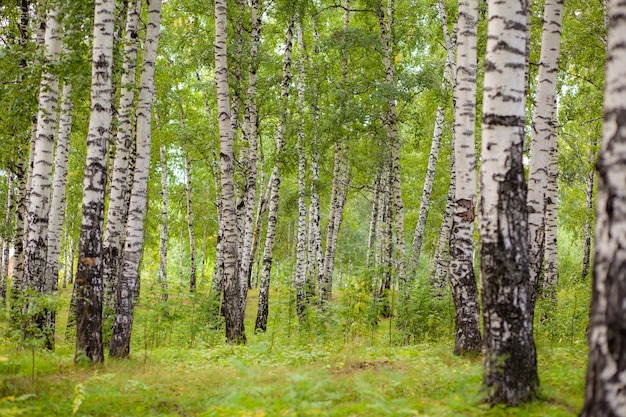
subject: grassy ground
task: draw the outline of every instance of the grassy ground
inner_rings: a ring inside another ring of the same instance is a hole
[[[580,338],[560,339],[538,333],[539,369],[542,389],[540,399],[516,408],[491,407],[481,402],[481,358],[460,358],[452,355],[452,340],[447,336],[406,346],[389,343],[383,322],[372,336],[342,338],[332,334],[322,339],[308,339],[299,335],[296,327],[287,328],[280,319],[270,322],[267,334],[253,335],[251,329],[254,312],[248,312],[248,345],[230,346],[221,343],[221,333],[202,330],[201,315],[190,321],[188,314],[202,310],[203,305],[187,298],[182,304],[171,300],[170,305],[186,305],[187,310],[170,307],[167,321],[160,319],[160,312],[148,299],[143,301],[135,326],[135,337],[130,359],[121,361],[107,360],[103,366],[75,366],[73,362],[73,344],[58,335],[56,353],[17,348],[15,342],[5,338],[0,346],[0,416],[340,416],[574,416],[582,406],[586,357],[585,342]],[[287,305],[274,304],[273,311],[278,318],[291,314]],[[64,317],[59,317],[59,329],[64,329]],[[251,311],[256,303],[251,299]]]

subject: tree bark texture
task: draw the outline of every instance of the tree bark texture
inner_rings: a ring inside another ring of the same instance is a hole
[[[223,243],[223,285],[224,297],[222,310],[225,318],[226,330],[226,338],[229,343],[245,343],[245,336],[242,312],[240,306],[238,277],[239,279],[239,236],[237,226],[237,215],[234,196],[234,186],[233,135],[231,124],[231,113],[229,95],[227,52],[227,7],[226,0],[215,0],[215,71],[220,141],[220,165]]]
[[[115,138],[115,155],[112,170],[112,175],[109,193],[109,202],[103,246],[103,269],[104,293],[103,312],[107,326],[112,326],[115,309],[117,280],[119,275],[124,244],[124,236],[126,223],[128,215],[128,198],[133,175],[130,164],[131,155],[131,149],[136,146],[133,134],[133,114],[135,92],[139,21],[140,16],[141,0],[131,0],[127,12],[125,33],[119,108],[117,114],[117,134]]]
[[[196,243],[194,227],[194,222],[192,206],[191,159],[190,161],[188,150],[185,144],[184,164],[185,162],[185,187],[186,197],[187,217],[187,221],[189,240],[190,261],[189,284],[189,289],[191,293],[196,291],[197,272],[196,257]]]
[[[14,181],[15,177],[10,171],[7,175],[7,198],[4,225],[6,234],[3,240],[2,255],[2,263],[0,273],[0,303],[4,303],[6,297],[9,259],[10,251],[10,246],[13,241],[11,234],[12,227],[12,220],[14,209]]]
[[[293,41],[293,34],[295,22],[295,17],[293,17],[288,26],[285,39],[285,50],[283,56],[283,66],[281,88],[281,113],[276,140],[276,161],[272,171],[270,185],[270,193],[265,245],[263,256],[263,265],[259,292],[258,311],[255,326],[255,331],[266,331],[269,306],[269,295],[271,271],[273,259],[273,251],[275,240],[278,217],[278,208],[281,177],[280,159],[284,145],[287,120],[287,101],[289,97],[290,81],[292,77],[291,68],[291,64]]]
[[[560,49],[561,24],[563,7],[563,0],[546,0],[544,8],[541,54],[539,64],[538,85],[532,123],[530,151],[530,160],[527,203],[528,207],[529,265],[530,268],[531,314],[534,310],[537,295],[541,288],[544,262],[545,229],[546,225],[546,201],[548,197],[548,177],[551,149],[557,141],[557,86],[558,60]]]
[[[608,0],[608,30],[607,61],[604,92],[604,122],[602,142],[597,164],[598,174],[598,187],[591,309],[589,329],[589,357],[586,378],[585,401],[580,417],[626,416],[626,322],[624,318],[626,311],[626,235],[624,231],[626,224],[626,196],[624,192],[626,181],[626,19],[626,4],[615,0]]]
[[[167,152],[165,144],[163,142],[160,147],[161,188],[161,195],[162,199],[161,212],[160,237],[159,255],[159,273],[158,278],[161,288],[161,297],[162,301],[167,301],[169,297],[167,271],[168,243],[168,219],[169,197],[169,193],[167,176],[168,172],[167,167]]]
[[[490,0],[488,4],[488,37],[486,54],[483,105],[483,128],[481,158],[482,163],[480,179],[481,192],[479,216],[482,293],[484,330],[483,339],[484,384],[488,402],[515,405],[534,398],[539,385],[530,301],[526,197],[526,187],[522,159],[524,150],[526,41],[527,33],[526,2]]]
[[[102,233],[104,217],[105,186],[107,175],[106,167],[107,147],[112,117],[112,78],[115,0],[98,0],[95,2],[94,33],[92,56],[92,71],[89,130],[88,128],[86,165],[83,183],[82,216],[79,256],[76,275],[76,350],[75,361],[83,355],[93,363],[103,362],[102,319],[103,286],[102,267]]]
[[[147,193],[149,172],[151,156],[151,135],[152,103],[155,90],[154,77],[157,52],[160,32],[162,0],[151,0],[148,9],[148,19],[139,86],[139,91],[136,114],[137,128],[137,156],[129,205],[120,275],[117,283],[115,321],[112,333],[108,356],[120,358],[127,357],[130,351],[130,344],[133,321],[135,296],[140,277],[139,272],[143,252],[145,228],[144,221],[148,204]]]
[[[542,291],[542,297],[549,305],[550,315],[556,311],[557,301],[557,289],[559,273],[558,262],[558,180],[558,147],[557,136],[556,134],[551,137],[549,156],[548,177],[548,183],[546,201],[545,236],[544,253],[544,271]]]
[[[463,0],[459,2],[458,21],[457,56],[454,95],[454,153],[456,173],[456,181],[452,229],[449,243],[450,265],[450,281],[455,307],[455,354],[479,352],[481,342],[479,326],[479,313],[478,292],[474,270],[474,232],[476,193],[476,162],[475,139],[476,95],[478,8],[478,0]]]
[[[26,237],[25,243],[24,282],[37,294],[50,294],[55,284],[46,281],[45,275],[52,180],[53,172],[54,148],[58,115],[59,78],[54,68],[59,59],[62,45],[62,39],[57,18],[58,11],[57,7],[49,7],[46,14],[44,50],[44,66],[40,87],[35,139],[33,151],[31,158],[33,165],[31,173],[26,225],[25,229]],[[45,341],[46,348],[54,349],[54,324],[50,319],[52,313],[46,310],[39,313],[36,319],[38,329]]]
[[[454,154],[453,151],[451,155],[450,172],[450,179],[447,197],[438,240],[434,258],[434,269],[431,273],[431,277],[430,282],[436,296],[443,296],[448,286],[449,270],[449,262],[450,258],[449,253],[449,243],[451,235],[455,204],[456,182],[456,170],[455,165]]]
[[[593,189],[594,185],[595,170],[591,170],[586,176],[586,211],[584,231],[584,237],[583,260],[581,276],[581,280],[586,280],[589,274],[592,234],[592,223],[594,215],[593,211],[594,197]]]

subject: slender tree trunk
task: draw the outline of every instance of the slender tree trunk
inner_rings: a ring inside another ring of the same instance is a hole
[[[216,192],[217,220],[218,231],[214,267],[214,271],[211,290],[212,294],[219,299],[223,291],[224,281],[224,226],[222,200],[222,195],[220,181],[221,176],[219,171],[220,169],[217,163],[217,158],[214,154],[215,162],[213,165]]]
[[[545,234],[546,222],[546,204],[548,192],[548,179],[551,148],[552,144],[556,142],[557,132],[556,110],[558,62],[560,47],[560,41],[563,0],[546,0],[544,8],[541,55],[539,64],[538,83],[535,108],[532,121],[529,174],[527,203],[528,207],[529,260],[531,300],[530,298],[531,315],[533,314],[537,295],[541,288],[544,262],[544,246],[547,242]]]
[[[6,234],[3,241],[2,256],[2,262],[0,274],[0,305],[4,306],[7,290],[8,266],[9,262],[10,248],[11,243],[13,240],[11,237],[13,210],[14,212],[14,176],[10,171],[7,175],[7,199],[4,223]]]
[[[431,274],[431,284],[437,296],[443,296],[447,288],[449,275],[449,259],[450,261],[449,243],[451,235],[455,204],[456,182],[456,166],[454,158],[454,151],[451,155],[450,174],[450,180],[445,209],[443,215],[437,246],[435,251],[434,270]]]
[[[166,147],[163,142],[160,147],[161,186],[161,195],[162,199],[161,214],[159,260],[159,280],[162,292],[161,297],[162,301],[167,301],[169,296],[168,288],[167,269],[168,241],[168,218],[169,194],[167,176],[168,172],[167,167],[167,156]]]
[[[376,240],[377,232],[379,226],[378,221],[380,206],[380,195],[381,191],[380,186],[381,176],[379,171],[376,176],[373,187],[372,208],[371,213],[370,224],[368,234],[368,240],[366,260],[366,268],[369,270],[372,266],[372,262],[375,257]]]
[[[192,203],[191,166],[191,162],[189,158],[188,149],[185,149],[184,161],[185,165],[185,185],[187,209],[187,222],[189,238],[190,261],[189,284],[190,293],[196,291],[197,272],[196,259],[196,247],[193,216]]]
[[[250,39],[251,45],[249,53],[251,62],[248,77],[248,87],[245,106],[246,110],[244,118],[243,131],[244,138],[248,145],[247,158],[247,180],[244,195],[244,213],[241,266],[239,279],[241,312],[245,314],[247,295],[252,273],[253,257],[254,223],[255,205],[257,193],[258,135],[258,115],[256,93],[256,82],[259,63],[257,58],[261,32],[261,17],[259,13],[259,0],[251,0],[251,32]]]
[[[223,277],[224,297],[222,310],[225,318],[226,330],[226,338],[229,343],[245,343],[246,339],[244,330],[243,317],[240,307],[240,294],[238,281],[239,275],[239,252],[238,245],[239,239],[237,227],[237,216],[234,197],[234,178],[233,143],[234,133],[231,126],[231,114],[229,95],[227,52],[227,7],[226,0],[215,0],[215,71],[220,139],[220,166],[223,237]]]
[[[57,114],[59,79],[53,67],[58,63],[62,45],[62,41],[57,18],[58,9],[54,7],[49,7],[46,17],[45,44],[45,60],[39,96],[39,104],[37,116],[37,133],[31,158],[33,163],[27,213],[24,273],[24,282],[37,294],[50,294],[54,285],[47,283],[45,274],[52,179],[53,155],[57,122]],[[35,319],[45,341],[46,348],[54,350],[54,323],[49,319],[52,313],[46,309]]]
[[[548,175],[548,184],[546,198],[545,238],[544,263],[544,273],[542,290],[542,296],[546,301],[548,305],[549,316],[553,315],[556,311],[557,303],[557,291],[559,271],[558,266],[558,194],[558,146],[557,137],[556,133],[550,137]]]
[[[135,92],[139,21],[140,16],[141,0],[131,0],[127,11],[119,108],[117,114],[117,134],[115,140],[115,157],[113,162],[107,219],[103,245],[103,270],[104,292],[103,311],[106,325],[110,328],[113,324],[113,317],[115,313],[115,297],[118,278],[120,271],[124,242],[125,227],[128,215],[128,202],[130,186],[132,186],[131,151],[134,155],[135,140],[133,136],[133,113]]]
[[[102,234],[104,215],[107,147],[112,116],[112,106],[111,102],[115,0],[95,0],[94,35],[92,57],[91,110],[87,141],[87,157],[83,184],[82,215],[79,256],[76,277],[76,321],[77,329],[75,361],[83,355],[95,364],[103,361],[102,320],[103,287],[102,266]]]
[[[286,115],[290,88],[291,72],[291,59],[293,43],[293,34],[295,17],[291,19],[287,31],[285,41],[285,49],[283,57],[283,67],[281,87],[281,115],[276,140],[276,149],[277,161],[273,168],[270,184],[270,194],[265,244],[263,256],[263,266],[260,287],[258,305],[258,311],[255,326],[255,331],[266,331],[269,306],[269,298],[270,280],[277,223],[278,219],[278,212],[279,194],[281,182],[281,172],[279,159],[284,146],[284,138],[286,130],[287,119]]]
[[[13,279],[11,293],[11,314],[13,322],[16,323],[18,311],[21,307],[18,299],[23,293],[25,289],[25,285],[23,277],[24,263],[24,228],[26,209],[28,159],[22,156],[16,170],[16,178],[17,186],[15,222],[14,245],[14,256]]]
[[[148,21],[139,86],[139,92],[136,117],[137,123],[137,156],[125,235],[125,242],[120,274],[117,286],[115,320],[109,348],[109,357],[126,358],[130,351],[130,343],[133,321],[135,292],[140,279],[139,272],[141,259],[143,254],[144,238],[145,231],[144,220],[148,205],[147,194],[149,171],[151,155],[151,125],[152,103],[155,91],[154,76],[157,52],[160,32],[161,10],[162,0],[151,0],[148,9]]]
[[[581,276],[581,280],[586,280],[589,273],[591,246],[592,230],[593,208],[593,190],[595,171],[593,169],[586,175],[586,211],[584,231],[584,239],[583,260]]]
[[[386,117],[384,122],[390,147],[391,163],[390,182],[391,186],[395,225],[396,267],[401,295],[404,305],[408,300],[410,289],[410,283],[406,272],[405,261],[406,252],[404,238],[404,210],[403,206],[400,165],[400,141],[397,123],[396,98],[391,92],[387,98],[387,110]],[[393,0],[388,0],[386,11],[384,10],[382,0],[378,2],[378,16],[381,33],[383,64],[385,71],[385,83],[390,91],[393,91],[395,84],[394,68],[391,56],[394,43],[393,34],[394,9]]]
[[[535,397],[539,384],[530,302],[525,174],[522,160],[524,152],[526,39],[527,33],[526,2],[490,0],[488,4],[489,16],[483,103],[483,122],[480,183],[481,187],[481,201],[479,213],[482,294],[484,327],[483,354],[484,371],[483,382],[489,402],[515,405]]]
[[[479,323],[479,313],[478,292],[474,270],[474,232],[476,193],[476,164],[475,139],[477,52],[478,0],[464,0],[459,3],[456,74],[454,92],[455,111],[454,120],[454,151],[456,174],[455,200],[449,251],[450,255],[450,281],[455,307],[455,354],[476,353],[481,351],[481,341]]]
[[[300,55],[298,63],[299,69],[299,75],[297,87],[298,91],[298,108],[300,116],[297,145],[298,159],[298,217],[297,240],[296,271],[295,277],[296,299],[296,308],[299,319],[303,319],[307,300],[306,291],[306,267],[307,227],[306,174],[305,135],[304,124],[305,66],[306,52],[304,45],[301,22],[299,19],[296,24],[297,44]]]
[[[626,370],[626,345],[624,329],[624,317],[626,308],[625,265],[626,255],[623,230],[626,223],[626,199],[623,191],[626,180],[626,46],[626,4],[613,0],[608,0],[608,30],[607,61],[604,92],[604,123],[602,144],[597,164],[598,172],[598,187],[592,293],[589,329],[589,351],[584,405],[580,417],[614,417],[626,415],[626,383],[623,376]]]
[[[436,112],[435,123],[425,178],[422,193],[417,223],[413,237],[412,250],[410,266],[410,272],[414,277],[417,270],[421,250],[425,227],[429,211],[431,197],[439,151],[444,129],[444,122],[445,110],[448,99],[448,92],[451,86],[455,67],[454,54],[454,46],[448,30],[447,19],[445,8],[442,0],[438,0],[438,9],[442,22],[446,51],[446,59],[443,80],[441,86],[442,95]]]

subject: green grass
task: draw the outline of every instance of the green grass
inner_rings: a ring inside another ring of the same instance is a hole
[[[33,374],[33,351],[19,348],[14,342],[5,338],[0,346],[0,416],[295,416],[574,416],[582,406],[586,352],[583,332],[569,335],[557,326],[538,328],[538,350],[541,391],[540,399],[516,408],[490,407],[481,401],[481,358],[463,358],[452,355],[453,342],[449,337],[425,338],[410,345],[399,345],[396,338],[388,338],[389,322],[381,322],[374,332],[345,336],[345,319],[336,319],[337,326],[327,327],[321,336],[311,337],[300,334],[286,294],[274,294],[267,334],[252,334],[256,294],[252,293],[247,316],[248,344],[244,346],[224,345],[222,331],[203,328],[202,301],[182,295],[167,306],[169,322],[161,317],[163,306],[143,298],[137,315],[131,357],[121,361],[107,360],[104,365],[93,367],[74,366],[73,343],[58,335],[56,352],[34,351],[34,379]],[[59,316],[59,329],[64,330],[65,317]]]

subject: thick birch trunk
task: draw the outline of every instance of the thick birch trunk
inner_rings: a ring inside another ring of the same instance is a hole
[[[240,302],[242,314],[245,312],[248,289],[250,285],[253,261],[254,217],[256,206],[257,191],[258,137],[258,115],[256,93],[257,72],[259,63],[257,59],[261,27],[261,17],[258,12],[259,0],[251,0],[251,24],[252,28],[250,38],[251,46],[249,54],[251,62],[248,77],[248,88],[245,106],[246,110],[244,118],[243,131],[244,138],[248,145],[247,160],[247,178],[244,196],[245,201],[244,212],[241,265],[239,281],[240,293]]]
[[[538,86],[532,124],[530,151],[530,160],[527,203],[528,209],[529,257],[531,300],[531,314],[533,313],[538,293],[541,289],[544,261],[544,254],[546,219],[546,203],[548,196],[548,180],[551,146],[556,142],[557,134],[557,126],[556,111],[558,61],[560,46],[561,25],[563,5],[563,0],[547,0],[544,7],[541,55],[539,63]]]
[[[161,296],[162,301],[167,301],[169,296],[168,289],[167,266],[168,244],[168,218],[169,194],[167,176],[167,157],[166,146],[162,143],[160,147],[161,186],[161,195],[162,199],[160,232],[159,261],[159,274],[158,278],[161,288],[162,293]]]
[[[106,325],[111,327],[115,310],[115,296],[123,249],[125,227],[128,215],[128,205],[129,189],[132,184],[131,151],[134,155],[135,141],[133,135],[133,120],[132,113],[134,106],[134,95],[135,89],[138,40],[138,29],[141,4],[141,0],[132,0],[127,14],[125,34],[123,62],[119,108],[117,118],[117,134],[115,140],[115,157],[113,162],[107,218],[103,247],[103,267],[104,295],[103,308]]]
[[[479,326],[479,313],[478,292],[474,270],[474,232],[476,193],[476,164],[475,139],[477,53],[478,0],[464,0],[459,3],[458,21],[459,35],[457,41],[457,56],[454,95],[454,151],[456,174],[456,181],[454,205],[454,212],[450,242],[450,281],[455,307],[455,354],[475,353],[480,351],[481,340]]]
[[[624,242],[624,228],[626,224],[626,201],[624,190],[626,179],[626,23],[626,4],[613,0],[608,0],[608,29],[607,62],[604,92],[604,123],[602,143],[597,164],[598,174],[598,187],[591,309],[589,328],[589,357],[586,378],[585,402],[580,417],[626,416],[626,345],[624,327],[624,318],[626,311],[626,288],[624,284],[626,277],[626,254]]]
[[[103,362],[102,320],[103,285],[102,268],[102,234],[104,215],[107,146],[112,117],[112,77],[115,0],[97,0],[95,4],[94,35],[92,54],[91,110],[87,141],[87,157],[83,184],[82,215],[79,256],[76,277],[76,351],[75,360],[80,359],[83,355],[93,363]]]
[[[148,205],[147,196],[148,181],[151,155],[151,125],[152,103],[155,89],[154,84],[154,76],[159,37],[160,33],[161,9],[162,4],[161,0],[151,0],[148,9],[148,20],[139,85],[139,92],[136,117],[137,123],[137,156],[125,234],[125,241],[120,274],[117,287],[116,300],[115,323],[113,328],[109,350],[109,356],[121,358],[128,356],[130,349],[130,343],[133,321],[135,292],[140,279],[139,272],[140,264],[143,252],[145,227],[144,220]]]
[[[281,181],[280,164],[279,160],[284,146],[284,138],[286,130],[287,117],[286,117],[290,86],[291,75],[291,60],[293,41],[293,33],[295,20],[295,16],[290,22],[287,31],[285,41],[285,49],[283,57],[283,67],[281,87],[281,115],[276,140],[276,149],[277,161],[274,166],[271,177],[267,227],[266,228],[266,237],[263,258],[263,264],[259,294],[258,307],[258,311],[255,326],[255,331],[265,331],[267,326],[267,321],[269,306],[269,298],[270,280],[273,257],[273,249],[275,241],[276,229],[278,218],[278,210],[279,196]]]
[[[185,149],[184,161],[185,165],[185,187],[186,197],[187,217],[187,221],[189,240],[190,261],[189,284],[190,293],[196,291],[197,272],[196,259],[196,247],[194,225],[193,219],[192,200],[191,168],[191,163],[187,149]]]
[[[59,78],[52,67],[58,62],[62,45],[62,41],[57,18],[58,9],[52,6],[47,12],[45,27],[45,59],[39,96],[39,101],[36,126],[36,135],[31,157],[33,165],[30,180],[29,196],[25,232],[25,242],[24,283],[37,294],[50,294],[54,285],[46,283],[45,274],[52,179],[53,159],[57,117]],[[40,313],[36,319],[37,325],[45,341],[45,346],[50,349],[54,349],[54,323],[50,320],[51,312],[47,310]]]
[[[226,330],[226,338],[229,343],[245,343],[246,339],[244,330],[243,317],[240,307],[239,274],[239,236],[237,228],[237,215],[234,196],[234,181],[233,140],[234,135],[231,125],[231,114],[229,94],[227,54],[227,5],[225,0],[215,0],[215,71],[220,139],[220,166],[223,239],[223,281],[224,297],[222,309],[225,318]]]
[[[526,20],[526,2],[489,0],[489,17],[483,101],[483,128],[481,158],[482,163],[480,179],[481,195],[479,215],[482,292],[484,329],[483,351],[484,373],[483,382],[489,402],[515,405],[535,397],[539,384],[530,302],[526,197],[526,189],[523,162],[525,114]]]
[[[594,201],[593,196],[593,191],[595,170],[591,170],[586,177],[586,210],[584,232],[583,264],[582,265],[581,280],[586,280],[589,273],[592,233],[593,209],[593,205]]]

